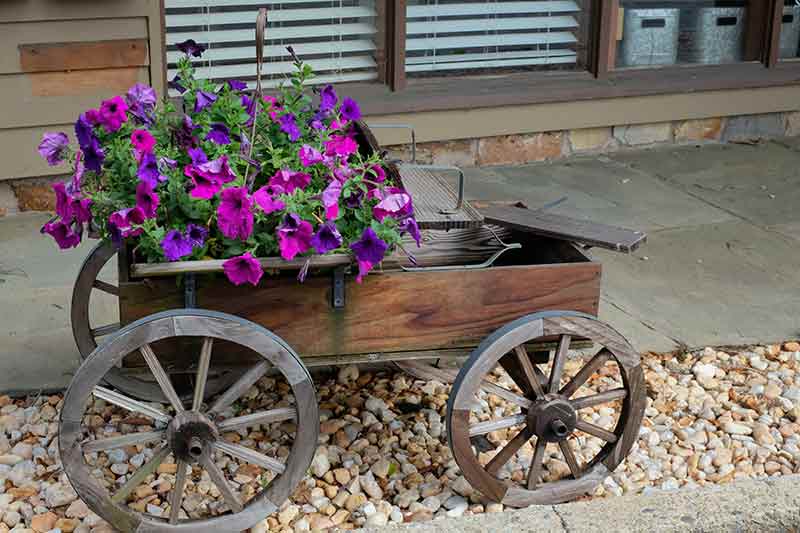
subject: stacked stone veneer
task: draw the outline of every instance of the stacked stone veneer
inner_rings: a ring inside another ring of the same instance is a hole
[[[417,162],[424,164],[453,165],[461,167],[520,164],[561,159],[571,155],[592,154],[654,146],[707,143],[748,142],[771,138],[800,135],[800,112],[710,118],[681,121],[543,132],[421,143],[417,145]],[[24,211],[54,211],[54,198],[51,188],[52,180],[61,178],[45,177],[0,182],[0,217]],[[411,160],[410,145],[388,146],[390,155],[407,161]]]

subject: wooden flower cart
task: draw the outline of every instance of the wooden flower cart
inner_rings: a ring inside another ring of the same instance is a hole
[[[193,261],[163,264],[137,264],[131,251],[100,243],[86,259],[76,282],[72,303],[73,332],[84,360],[65,395],[59,434],[63,467],[76,490],[92,509],[123,531],[237,531],[246,529],[276,510],[305,475],[316,450],[320,417],[309,367],[391,361],[418,378],[453,383],[446,415],[448,443],[466,479],[488,498],[512,506],[561,502],[589,492],[622,461],[636,439],[646,403],[640,357],[620,334],[596,318],[600,292],[601,265],[587,257],[585,247],[596,245],[628,252],[644,240],[644,234],[575,220],[514,205],[470,206],[430,168],[401,164],[390,168],[412,192],[425,241],[413,266],[405,255],[394,254],[360,284],[353,282],[346,254],[313,258],[309,276],[302,285],[294,278],[304,260],[261,259],[263,266],[274,273],[255,288],[234,287],[217,274],[222,261]],[[157,442],[152,458],[128,477],[122,486],[109,488],[92,476],[85,454]],[[154,430],[94,439],[86,430],[84,412],[92,396],[153,421]],[[169,516],[158,517],[136,511],[125,500],[171,453],[179,465],[169,498]],[[226,512],[204,519],[182,519],[180,511],[188,476],[186,464],[205,469],[224,499]],[[293,421],[294,441],[284,461],[220,437],[235,429]],[[237,416],[230,409],[259,379],[271,373],[284,377],[294,401],[291,405]],[[275,477],[257,494],[244,503],[213,459],[218,452],[273,473]],[[94,290],[118,297],[120,324],[90,327],[88,303]],[[501,467],[528,442],[534,448],[527,477],[520,482],[498,477]],[[602,368],[616,367],[622,386],[577,398],[574,393]],[[516,409],[515,413],[473,422],[470,412],[492,395]],[[617,414],[614,426],[608,430],[583,419],[580,410],[607,403]],[[487,462],[480,458],[489,433],[518,427],[518,432]],[[542,466],[547,448],[560,451],[571,472],[564,479],[552,479]],[[603,445],[585,462],[578,461],[570,443],[580,443],[577,434],[599,438]],[[571,377],[565,374],[571,351],[592,349],[589,359]],[[118,258],[118,284],[102,281],[98,274],[116,254]],[[368,151],[378,148],[365,126],[361,143]],[[464,361],[457,372],[451,364],[431,365],[431,361]],[[514,384],[498,382],[498,372],[505,372]]]

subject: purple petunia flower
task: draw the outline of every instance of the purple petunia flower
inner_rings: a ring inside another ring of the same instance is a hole
[[[281,255],[284,260],[292,260],[296,255],[306,252],[311,246],[311,241],[313,230],[312,225],[295,214],[291,213],[285,216],[282,222],[277,229],[277,233]]]
[[[355,121],[359,120],[361,117],[361,113],[360,109],[358,105],[355,101],[350,98],[345,97],[343,100],[340,110],[341,117],[346,120]]]
[[[362,234],[361,239],[350,246],[356,258],[359,269],[359,273],[356,278],[356,282],[360,283],[365,275],[377,264],[381,262],[388,247],[387,243],[378,237],[371,227],[367,227]]]
[[[299,172],[295,172],[288,169],[281,169],[272,176],[269,181],[269,185],[275,187],[279,187],[287,194],[291,194],[297,189],[303,190],[311,183],[311,176],[308,174]]]
[[[157,187],[159,183],[167,180],[167,177],[161,174],[158,166],[158,162],[154,154],[150,153],[144,153],[138,166],[137,176],[140,180],[148,184],[153,190]]]
[[[337,102],[338,98],[335,90],[332,85],[327,85],[321,90],[320,95],[320,106],[319,108],[322,113],[326,113],[333,109]]]
[[[249,238],[252,233],[254,220],[252,209],[252,200],[248,195],[247,187],[232,187],[222,191],[221,196],[221,200],[217,210],[217,223],[222,234],[228,238],[245,240]]]
[[[323,161],[323,157],[321,153],[317,150],[309,145],[305,144],[298,150],[298,156],[301,163],[304,167],[307,167],[319,163]]]
[[[97,139],[93,138],[88,146],[82,147],[84,159],[85,168],[99,174],[101,171],[105,158],[105,154]]]
[[[172,80],[168,82],[168,88],[175,90],[180,94],[184,93],[187,89],[182,84],[183,81],[179,74],[176,74]]]
[[[196,100],[194,110],[195,113],[198,113],[215,102],[219,98],[215,94],[200,90],[196,94]]]
[[[52,185],[53,192],[55,192],[56,204],[55,210],[57,215],[64,220],[68,221],[72,219],[72,214],[70,205],[71,200],[66,191],[66,185],[62,182],[57,182]]]
[[[137,83],[129,89],[126,95],[126,102],[129,107],[129,111],[142,122],[148,124],[152,122],[152,118],[151,114],[154,109],[157,100],[155,91],[153,88],[141,83]]]
[[[400,230],[401,234],[405,232],[409,233],[419,248],[421,241],[421,236],[419,228],[414,216],[410,216],[401,221],[397,228]]]
[[[247,85],[246,83],[239,80],[227,80],[227,84],[230,88],[231,90],[238,91],[246,90],[247,89]]]
[[[289,139],[294,142],[300,138],[301,133],[296,123],[294,114],[288,113],[279,118],[280,129],[289,136]]]
[[[82,224],[90,222],[92,216],[90,208],[93,202],[90,198],[81,198],[78,196],[73,196],[70,200],[70,210],[75,220],[78,224]]]
[[[226,125],[222,123],[212,123],[210,132],[206,135],[205,139],[213,142],[219,145],[226,145],[231,143],[230,136],[230,131]]]
[[[187,39],[187,40],[177,44],[176,47],[182,52],[188,56],[201,57],[202,53],[206,50],[205,46],[196,42],[192,39]]]
[[[194,130],[198,128],[193,122],[191,118],[187,115],[184,115],[180,124],[177,128],[173,128],[172,133],[176,143],[185,149],[191,148],[197,144],[197,140],[194,135]]]
[[[236,179],[236,177],[229,165],[227,155],[223,155],[216,159],[203,163],[197,166],[198,173],[221,184],[226,184]]]
[[[79,116],[79,118],[75,124],[75,133],[80,147],[85,150],[85,148],[91,146],[92,142],[95,138],[93,130],[93,126],[88,119],[85,112]]]
[[[265,214],[270,214],[276,211],[282,210],[286,207],[285,203],[275,197],[283,192],[281,188],[268,185],[260,188],[253,193],[253,198],[257,205],[262,209]]]
[[[187,152],[191,160],[193,165],[199,165],[208,162],[207,156],[202,148],[190,148]]]
[[[326,220],[335,220],[339,214],[339,200],[342,190],[342,184],[339,180],[333,179],[322,193],[322,202],[326,210]]]
[[[325,125],[323,121],[326,115],[321,111],[314,114],[312,118],[310,119],[309,123],[312,128],[316,130],[325,130]]]
[[[154,191],[150,184],[142,180],[138,185],[136,191],[136,206],[142,210],[146,218],[154,218],[159,204],[159,196]]]
[[[373,215],[378,221],[382,221],[385,217],[390,216],[398,220],[404,219],[413,213],[413,208],[411,196],[406,192],[396,188],[390,188],[390,194],[386,195],[373,209]]]
[[[44,225],[41,231],[52,236],[57,243],[60,249],[66,249],[76,247],[81,241],[81,237],[80,233],[76,233],[70,226],[61,220],[51,221]]]
[[[115,96],[107,100],[103,101],[100,107],[100,121],[108,133],[112,133],[119,130],[122,124],[127,121],[127,114],[128,106],[124,99],[120,96]]]
[[[152,152],[156,144],[155,138],[146,129],[137,129],[132,132],[130,139],[133,146],[140,154]]]
[[[161,243],[161,247],[165,257],[169,261],[177,261],[186,256],[192,254],[192,245],[178,229],[172,229],[167,232]]]
[[[67,186],[66,190],[68,194],[73,195],[80,194],[81,190],[82,180],[85,171],[85,167],[83,159],[83,153],[79,148],[76,152],[74,168],[74,172],[69,184]]]
[[[348,208],[353,209],[359,208],[362,204],[364,197],[364,192],[360,189],[350,190],[350,195],[345,200],[345,204]]]
[[[342,237],[335,224],[329,221],[321,225],[311,239],[311,244],[316,252],[319,254],[324,254],[341,246],[343,241]]]
[[[255,118],[256,100],[251,98],[248,95],[244,94],[241,97],[241,104],[245,109],[249,117],[245,125],[247,126],[251,126]]]
[[[325,142],[326,154],[330,156],[335,156],[346,157],[358,150],[358,145],[356,141],[350,137],[333,135],[329,140]]]
[[[54,166],[58,165],[64,161],[64,156],[69,144],[69,140],[66,134],[62,132],[45,132],[38,147],[39,154],[46,159],[50,166]]]
[[[146,218],[143,211],[138,207],[133,207],[120,210],[111,214],[108,220],[109,224],[113,226],[115,230],[119,232],[121,237],[137,236],[142,233],[143,229],[133,227],[143,224]]]
[[[186,239],[191,243],[193,247],[202,247],[205,243],[205,241],[208,235],[208,230],[206,227],[195,224],[188,224],[186,231]]]
[[[237,286],[248,282],[254,286],[258,284],[263,274],[263,270],[259,261],[252,256],[249,251],[241,256],[231,258],[223,263],[223,269],[228,279]]]

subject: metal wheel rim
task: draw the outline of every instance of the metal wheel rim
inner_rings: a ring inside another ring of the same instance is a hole
[[[276,510],[305,475],[315,452],[319,429],[319,419],[315,390],[309,373],[298,357],[284,341],[261,326],[240,318],[222,313],[193,309],[162,312],[137,321],[124,328],[97,349],[83,362],[65,394],[59,427],[59,448],[64,471],[81,498],[99,515],[124,532],[161,532],[168,533],[182,531],[197,533],[246,530]],[[221,336],[223,331],[236,332],[238,344],[254,350],[285,376],[295,396],[297,430],[284,472],[277,476],[240,511],[208,519],[187,521],[172,525],[165,520],[129,511],[124,505],[112,502],[109,494],[97,480],[92,478],[84,461],[80,432],[83,412],[87,401],[104,375],[130,350],[171,336],[198,336],[229,340],[231,337]]]
[[[551,311],[528,315],[504,326],[485,339],[474,351],[458,373],[447,406],[447,424],[448,440],[455,459],[469,483],[489,498],[512,507],[522,507],[533,504],[551,504],[570,500],[589,492],[614,470],[627,455],[636,439],[645,408],[644,379],[639,356],[619,333],[590,315],[565,311]],[[471,404],[483,375],[480,368],[492,370],[499,363],[500,359],[515,347],[520,335],[527,340],[555,334],[571,334],[576,337],[589,338],[609,351],[619,367],[624,386],[627,391],[617,425],[620,437],[613,443],[607,442],[600,452],[588,463],[579,479],[563,479],[542,484],[533,490],[505,483],[485,470],[471,449],[469,430],[469,413]],[[598,342],[602,335],[608,337],[602,342]]]

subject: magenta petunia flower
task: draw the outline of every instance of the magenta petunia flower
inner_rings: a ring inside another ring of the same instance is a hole
[[[91,126],[98,126],[102,124],[102,115],[99,109],[88,109],[85,113],[86,119]]]
[[[254,286],[258,284],[263,274],[263,270],[259,261],[248,252],[240,256],[231,258],[223,263],[223,269],[228,279],[237,286],[248,282]]]
[[[304,167],[307,167],[319,163],[323,161],[323,157],[321,153],[317,150],[309,145],[305,144],[298,150],[298,156],[301,163]]]
[[[137,175],[140,181],[147,183],[152,189],[156,188],[160,182],[166,181],[167,177],[161,174],[156,157],[151,153],[144,153],[139,164]]]
[[[253,193],[253,198],[256,203],[262,210],[266,214],[270,214],[276,211],[282,210],[286,207],[285,203],[276,197],[283,192],[281,188],[267,185],[268,186],[263,186]]]
[[[60,249],[66,249],[76,247],[81,241],[81,237],[80,233],[76,233],[72,228],[61,220],[58,220],[49,222],[42,227],[42,232],[51,235],[57,243]]]
[[[358,150],[358,145],[356,141],[350,137],[333,135],[329,140],[325,142],[326,154],[330,156],[335,156],[345,157],[345,158],[354,153]]]
[[[361,117],[361,113],[360,109],[358,105],[355,101],[347,97],[343,99],[343,101],[340,110],[341,117],[346,120],[353,121],[358,121]]]
[[[206,227],[195,224],[188,224],[186,231],[186,239],[191,243],[193,247],[202,247],[205,243],[205,241],[208,235],[208,230]]]
[[[89,198],[81,198],[78,196],[73,196],[70,200],[70,210],[75,220],[78,224],[82,224],[90,222],[92,216],[90,208],[92,204],[92,200]]]
[[[213,104],[218,98],[215,94],[201,90],[196,92],[196,100],[194,110],[195,114],[200,112],[207,107]]]
[[[220,204],[217,209],[217,221],[219,228],[223,235],[229,238],[245,240],[249,238],[253,230],[254,217],[251,209],[253,201],[248,195],[247,187],[231,187],[222,191]]]
[[[55,193],[56,203],[56,209],[55,207],[56,214],[64,220],[68,221],[72,219],[72,214],[70,205],[72,201],[66,191],[66,184],[60,181],[53,184],[52,188]]]
[[[66,134],[62,132],[45,132],[38,147],[39,154],[46,159],[50,166],[56,166],[64,161],[64,157],[69,145],[69,140]]]
[[[108,221],[122,237],[136,236],[142,233],[143,229],[133,227],[143,224],[146,218],[144,213],[140,207],[133,207],[120,210],[111,214]]]
[[[188,56],[201,57],[203,52],[206,50],[205,46],[196,42],[192,39],[187,39],[187,40],[177,44],[176,47],[182,52]]]
[[[322,193],[322,201],[326,211],[326,220],[335,220],[339,214],[339,200],[342,190],[342,184],[338,179],[333,179]]]
[[[326,113],[333,109],[337,102],[338,98],[334,88],[332,85],[327,85],[320,91],[320,104],[319,108],[321,113]]]
[[[190,196],[194,198],[207,200],[212,198],[218,193],[222,186],[216,179],[209,178],[197,171],[197,167],[190,165],[186,165],[184,168],[184,174],[191,179],[193,186],[192,190],[190,192]]]
[[[288,169],[282,169],[278,171],[270,178],[269,185],[275,187],[280,187],[287,194],[291,194],[297,189],[304,190],[311,182],[311,176],[308,174],[299,172],[295,172]]]
[[[373,207],[373,215],[378,221],[382,221],[385,217],[390,216],[398,220],[405,218],[413,213],[413,208],[411,196],[404,191],[397,189],[398,192],[393,192],[385,196],[377,205]]]
[[[157,209],[159,205],[159,196],[154,191],[152,187],[146,182],[143,181],[138,184],[136,191],[136,206],[142,210],[146,218],[154,218],[156,215]]]
[[[120,96],[115,96],[110,99],[103,101],[100,107],[100,121],[106,131],[110,133],[119,130],[122,124],[127,121],[127,114],[128,106],[124,99]]]
[[[279,118],[280,129],[289,136],[289,138],[292,142],[296,141],[301,137],[301,133],[296,123],[294,114],[288,113]]]
[[[387,243],[378,237],[371,227],[367,227],[362,234],[361,239],[350,246],[356,258],[359,269],[359,273],[355,280],[360,283],[365,275],[377,264],[381,262],[388,247]]]
[[[178,229],[170,229],[161,242],[161,247],[165,257],[169,261],[177,261],[186,256],[192,254],[192,244]]]
[[[230,136],[230,131],[226,125],[222,123],[212,123],[210,132],[206,135],[205,139],[213,142],[219,145],[226,145],[231,143]]]
[[[368,169],[367,175],[370,180],[379,183],[383,183],[386,178],[386,174],[384,168],[380,165],[371,165]]]
[[[223,155],[214,160],[206,162],[197,166],[197,172],[200,174],[221,184],[226,184],[236,179],[236,176],[230,168],[227,155]]]
[[[311,239],[311,244],[316,252],[319,254],[324,254],[330,251],[338,248],[342,245],[343,239],[334,222],[329,221],[321,225]]]
[[[295,214],[291,213],[285,216],[282,222],[277,229],[277,233],[281,255],[284,260],[292,260],[296,255],[306,252],[311,246],[311,241],[313,230],[312,225]]]
[[[150,132],[144,129],[135,129],[131,135],[131,142],[135,149],[141,154],[151,152],[156,145],[156,141]]]

